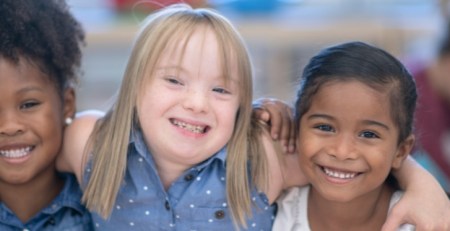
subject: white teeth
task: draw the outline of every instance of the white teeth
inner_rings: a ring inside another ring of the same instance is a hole
[[[172,123],[177,126],[184,129],[188,130],[194,133],[204,133],[205,127],[203,126],[199,126],[188,124],[187,123],[175,120],[173,120]]]
[[[31,148],[32,147],[25,147],[27,148],[23,148],[14,150],[0,150],[0,155],[9,158],[20,158],[27,155],[30,152]]]
[[[349,173],[341,172],[333,170],[331,170],[327,168],[323,168],[326,175],[336,178],[343,179],[350,179],[355,177],[356,175],[356,173]]]

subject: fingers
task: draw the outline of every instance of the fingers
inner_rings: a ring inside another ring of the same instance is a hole
[[[388,215],[387,219],[382,227],[381,231],[395,231],[400,229],[403,230],[429,231],[450,231],[450,216],[448,209],[439,215],[428,217],[427,216],[433,213],[429,211],[418,211],[414,212],[410,210],[411,214],[406,215],[407,213],[406,207],[396,207],[394,206]]]
[[[284,151],[288,153],[293,153],[295,150],[295,141],[296,141],[294,124],[293,113],[291,108],[284,105],[283,106],[284,113],[281,113],[282,119],[281,123],[280,140],[282,143],[285,149]]]
[[[394,209],[393,211],[389,213],[389,215],[386,220],[383,226],[382,227],[381,231],[396,231],[399,226],[403,223],[401,219],[400,220],[400,216],[396,215],[396,213]]]
[[[252,113],[253,113],[253,117],[263,121],[263,122],[268,123],[270,122],[270,116],[268,112],[265,109],[261,108],[254,107]]]
[[[270,133],[273,139],[276,140],[280,139],[282,141],[282,145],[285,146],[286,145],[286,141],[285,141],[287,136],[285,127],[286,125],[286,118],[284,114],[283,113],[282,109],[276,107],[278,106],[271,104],[265,107],[266,110],[270,116],[270,119],[269,123],[270,127]]]
[[[290,112],[291,117],[290,121],[291,121],[290,127],[289,131],[290,131],[289,137],[288,148],[288,152],[291,153],[295,153],[296,148],[295,143],[296,145],[296,129],[293,115],[293,111]]]
[[[292,109],[289,105],[282,101],[275,99],[264,98],[256,100],[253,104],[253,116],[258,119],[262,120],[267,123],[270,127],[270,131],[271,137],[275,140],[280,140],[285,152],[291,152],[291,153],[295,151],[295,130],[293,126],[293,114]]]

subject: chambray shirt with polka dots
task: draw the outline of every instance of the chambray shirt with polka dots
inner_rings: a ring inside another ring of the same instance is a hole
[[[128,151],[126,174],[123,185],[120,190],[111,216],[105,220],[95,213],[92,214],[96,230],[118,230],[122,231],[145,230],[180,230],[185,231],[224,230],[230,231],[235,229],[227,202],[226,195],[226,175],[225,166],[226,150],[223,149],[207,160],[188,170],[173,183],[166,192],[163,187],[157,172],[153,159],[144,142],[142,133],[139,129],[133,128]],[[269,206],[267,196],[254,189],[251,194],[253,203],[253,216],[247,222],[248,230],[271,230],[274,219],[275,206]],[[85,183],[89,179],[90,162],[85,171]]]
[[[82,205],[80,201],[82,193],[74,175],[65,173],[58,174],[65,182],[61,191],[48,206],[41,210],[26,222],[22,223],[20,219],[3,203],[0,202],[0,230],[3,231],[89,231],[94,230],[91,218],[91,215],[87,209]]]

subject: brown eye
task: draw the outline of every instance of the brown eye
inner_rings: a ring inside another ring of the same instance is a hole
[[[331,132],[335,130],[333,129],[332,126],[324,124],[322,124],[314,127],[317,129],[322,131]]]
[[[27,109],[40,105],[40,103],[36,101],[28,101],[20,105],[20,109]]]
[[[369,131],[365,131],[361,133],[360,136],[366,138],[379,138],[379,137],[376,133]]]

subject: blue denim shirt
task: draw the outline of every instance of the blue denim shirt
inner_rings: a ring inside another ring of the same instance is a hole
[[[120,190],[111,215],[106,221],[95,213],[91,213],[97,230],[118,230],[122,231],[147,230],[184,230],[188,231],[224,230],[228,231],[235,230],[226,197],[225,161],[226,153],[224,149],[207,160],[188,170],[173,183],[166,192],[159,177],[153,159],[144,142],[142,133],[139,129],[134,129],[131,136],[127,161],[127,167],[123,185]],[[252,199],[254,203],[252,218],[247,221],[248,230],[271,230],[274,218],[275,206],[270,206],[266,196],[255,189],[252,192]],[[89,179],[90,163],[85,170],[85,182]]]
[[[93,226],[90,214],[80,201],[82,193],[75,177],[71,174],[61,174],[61,176],[65,182],[63,189],[50,205],[43,209],[26,223],[22,223],[19,219],[4,203],[0,203],[0,230],[3,231],[60,231],[86,231],[93,230]]]

